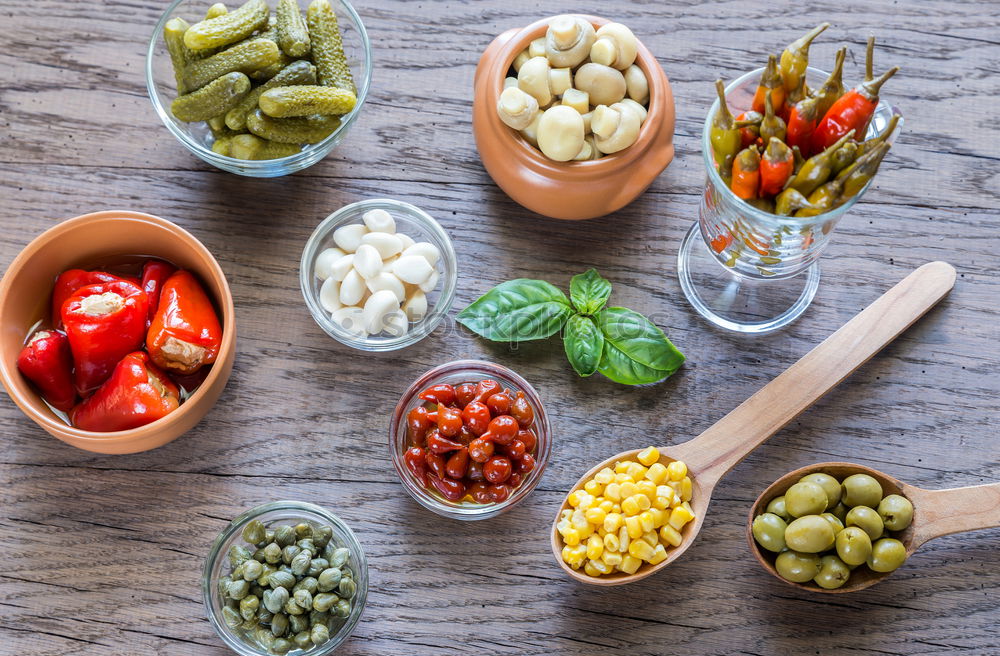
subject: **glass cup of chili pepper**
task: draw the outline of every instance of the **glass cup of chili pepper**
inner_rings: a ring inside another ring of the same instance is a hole
[[[518,374],[503,366],[483,361],[459,360],[433,368],[411,384],[403,394],[392,415],[389,432],[389,446],[391,458],[404,489],[422,506],[442,516],[460,520],[477,520],[490,518],[507,511],[525,499],[538,484],[550,456],[551,446],[550,428],[543,404],[534,388]],[[477,383],[486,380],[493,380],[500,384],[497,390],[508,389],[515,394],[522,392],[526,401],[534,411],[534,419],[530,426],[536,438],[534,450],[534,467],[523,474],[519,485],[513,488],[505,500],[497,502],[476,503],[467,499],[455,502],[447,500],[435,490],[427,488],[406,465],[404,455],[410,445],[407,419],[411,410],[425,405],[425,400],[420,398],[421,393],[437,385],[447,384],[457,387],[464,383]]]
[[[708,111],[703,130],[702,147],[706,173],[706,185],[701,200],[698,220],[686,234],[678,253],[678,274],[683,292],[698,313],[718,327],[747,334],[764,334],[783,328],[799,317],[810,304],[817,290],[820,277],[818,258],[829,243],[834,227],[872,185],[870,181],[854,196],[832,210],[810,217],[782,216],[757,208],[735,194],[721,177],[713,159],[711,138],[712,120],[721,104],[717,98]],[[727,103],[734,116],[749,110],[764,67],[744,74],[725,88]],[[864,139],[877,137],[889,127],[892,115],[900,113],[884,100],[878,104]],[[809,66],[806,81],[812,89],[821,86],[828,76],[827,72]],[[891,143],[900,132],[898,127],[888,138]]]

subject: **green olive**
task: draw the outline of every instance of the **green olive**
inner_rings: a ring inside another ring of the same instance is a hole
[[[788,547],[796,551],[811,553],[816,553],[827,550],[834,545],[835,533],[831,523],[819,515],[806,515],[791,522],[785,532],[785,541]]]
[[[876,541],[872,547],[872,551],[867,560],[868,567],[874,571],[884,573],[893,571],[903,564],[907,558],[906,554],[906,550],[902,542],[893,538],[883,538]]]
[[[832,509],[831,513],[843,522],[846,518],[846,514],[849,512],[850,508],[841,501]]]
[[[872,552],[872,543],[867,533],[859,527],[853,526],[842,529],[836,536],[836,552],[842,561],[851,566],[856,566],[866,562]]]
[[[790,521],[791,517],[787,512],[785,504],[785,496],[779,496],[769,502],[766,508],[767,513],[775,514],[786,522]]]
[[[813,553],[801,553],[794,551],[786,551],[779,554],[775,561],[775,567],[781,577],[792,582],[804,583],[813,579],[820,572],[820,557]]]
[[[877,512],[868,506],[856,506],[849,511],[846,517],[845,526],[856,526],[863,529],[872,541],[877,539],[882,536],[884,529],[883,523],[881,518]]]
[[[898,531],[906,529],[911,523],[913,515],[913,505],[909,500],[902,496],[893,494],[885,497],[878,505],[878,513],[887,529],[894,531]]]
[[[802,477],[799,482],[813,482],[819,484],[824,490],[828,497],[827,510],[831,509],[837,505],[841,497],[841,485],[833,476],[820,472],[816,472]]]
[[[752,523],[752,533],[757,543],[762,547],[770,551],[778,553],[786,549],[785,536],[787,525],[784,519],[773,513],[765,513],[756,517]]]
[[[820,563],[820,571],[813,579],[816,584],[825,589],[835,589],[844,585],[850,577],[851,569],[841,559],[836,556],[831,554],[822,557]]]
[[[844,528],[842,520],[835,515],[829,512],[827,512],[820,515],[832,525],[835,534]]]
[[[828,499],[825,490],[817,483],[807,481],[794,484],[785,492],[785,504],[788,514],[794,517],[800,517],[822,513],[827,509]]]
[[[842,484],[843,491],[842,500],[848,507],[865,506],[876,508],[881,500],[883,492],[881,486],[877,480],[868,474],[855,474],[845,478]]]

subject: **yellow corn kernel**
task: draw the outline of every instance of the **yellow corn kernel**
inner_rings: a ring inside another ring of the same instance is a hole
[[[688,509],[680,505],[672,510],[668,524],[675,529],[680,530],[683,526],[694,518],[693,513]]]
[[[560,517],[564,520],[568,520],[572,515],[573,514],[573,510],[569,509],[565,509],[560,513]]]
[[[658,529],[669,520],[669,513],[662,509],[654,507],[649,510],[653,518],[654,528]]]
[[[644,533],[651,531],[655,528],[655,519],[651,511],[648,510],[641,513],[639,517],[640,524]]]
[[[650,498],[642,494],[636,494],[634,497],[641,511],[645,511],[651,508],[651,504]]]
[[[689,477],[685,477],[681,482],[681,496],[682,500],[686,502],[692,500],[692,482]]]
[[[579,506],[580,500],[581,495],[587,494],[581,490],[576,490],[568,495],[567,500],[569,505],[575,508]]]
[[[667,555],[665,548],[662,544],[657,544],[654,548],[654,553],[652,557],[648,561],[651,565],[655,565],[661,562],[666,559]]]
[[[584,566],[584,570],[587,575],[593,577],[597,577],[602,576],[603,572],[593,566],[592,561],[588,560]]]
[[[614,480],[614,471],[607,467],[606,467],[601,470],[594,476],[594,480],[602,485],[606,485]]]
[[[593,535],[588,538],[587,545],[587,558],[594,560],[599,559],[603,553],[604,547],[603,539],[597,535]]]
[[[616,534],[612,533],[608,533],[603,539],[605,552],[605,556],[609,552],[618,552],[620,547],[620,543]]]
[[[621,553],[626,553],[631,537],[630,539],[629,533],[626,526],[622,526],[619,530],[618,539],[619,547],[618,551]]]
[[[637,454],[636,459],[644,465],[648,466],[658,461],[660,457],[659,451],[655,447],[651,446],[644,449]]]
[[[622,501],[622,510],[626,516],[631,516],[639,514],[641,510],[635,496],[631,496]]]
[[[655,551],[653,547],[649,543],[642,540],[635,540],[630,543],[629,550],[630,555],[641,560],[647,560],[652,557]]]
[[[631,462],[626,472],[629,475],[636,481],[640,480],[644,477],[647,470],[644,466],[637,462]]]
[[[681,545],[682,537],[678,531],[668,524],[666,524],[661,527],[659,535],[662,540],[675,547]]]
[[[618,513],[609,513],[605,516],[604,523],[604,528],[610,533],[618,530],[622,524],[622,516]]]
[[[602,540],[604,536],[608,534],[608,531],[602,526],[600,526],[597,530],[596,534],[602,538]]]
[[[634,574],[642,564],[641,560],[631,555],[627,555],[623,559],[621,563],[618,567],[619,570],[627,574]]]
[[[577,528],[578,533],[582,542],[592,535],[596,533],[596,527],[588,523],[585,527],[581,528]]]
[[[562,535],[564,543],[568,546],[575,546],[581,543],[581,537],[577,529],[570,527],[563,532]]]
[[[638,516],[625,517],[625,527],[630,539],[636,539],[640,537],[643,532]]]
[[[688,470],[686,465],[683,461],[675,460],[668,465],[667,468],[668,474],[671,481],[681,481],[687,474]]]
[[[662,464],[657,461],[650,465],[644,477],[656,485],[660,485],[668,476],[667,468]]]
[[[605,550],[601,558],[605,564],[612,568],[617,567],[622,561],[622,554]]]
[[[598,526],[602,525],[607,513],[599,507],[593,507],[586,510],[585,516],[588,522],[593,525]]]
[[[573,554],[570,546],[564,546],[561,552],[561,556],[564,562],[570,563],[573,559]]]
[[[652,507],[661,510],[665,510],[670,508],[670,500],[666,497],[658,496],[653,499],[652,503]]]
[[[579,509],[585,510],[597,505],[598,502],[596,497],[591,494],[587,493],[582,495],[580,501]]]
[[[604,486],[600,483],[595,480],[591,480],[586,482],[584,486],[584,490],[589,494],[595,496],[600,495],[603,491]]]
[[[611,512],[620,514],[622,512],[621,507],[619,503],[614,503],[612,507],[612,508]]]
[[[660,497],[664,497],[668,499],[668,502],[672,503],[673,499],[677,492],[669,485],[665,484],[657,486],[656,491],[656,496]]]
[[[602,499],[597,507],[601,508],[606,514],[613,511],[614,503],[610,500],[602,497]]]
[[[633,496],[636,492],[636,486],[634,482],[627,482],[620,484],[619,490],[622,499],[624,499]]]
[[[574,559],[581,560],[586,559],[586,545],[582,544],[578,544],[580,545],[573,546],[571,550]]]
[[[637,493],[645,496],[651,500],[655,497],[656,486],[650,480],[640,480],[636,485]]]
[[[629,474],[625,473],[618,473],[615,477],[615,482],[619,484],[630,482],[634,482],[634,479]]]
[[[614,468],[615,473],[622,474],[626,473],[628,469],[629,461],[616,461]]]
[[[620,490],[620,485],[617,483],[609,483],[604,490],[604,494],[605,498],[614,502],[620,501],[621,497]]]
[[[655,530],[652,530],[643,534],[640,539],[646,542],[651,546],[655,547],[659,543],[658,536]]]
[[[693,515],[694,515],[694,513],[693,509],[688,501],[685,501],[679,505],[683,507],[687,510]]]

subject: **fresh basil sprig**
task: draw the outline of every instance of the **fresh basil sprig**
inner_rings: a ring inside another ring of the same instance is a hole
[[[629,385],[649,384],[661,381],[673,374],[686,359],[658,327],[641,314],[623,307],[605,307],[611,294],[612,284],[593,270],[572,277],[569,298],[559,289],[545,281],[525,279],[512,280],[496,286],[458,314],[457,320],[475,333],[492,341],[516,342],[547,338],[562,329],[566,355],[574,370],[583,378],[597,372],[616,382]]]

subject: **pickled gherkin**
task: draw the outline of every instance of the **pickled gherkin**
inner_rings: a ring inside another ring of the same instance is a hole
[[[276,159],[289,156],[301,151],[300,145],[278,143],[265,140],[251,134],[241,134],[232,137],[228,142],[229,156],[239,159],[250,160],[263,160]]]
[[[257,107],[258,99],[262,93],[272,88],[291,85],[314,85],[316,81],[316,74],[315,67],[307,61],[296,61],[289,65],[268,81],[256,88],[251,90],[241,101],[226,114],[225,123],[231,130],[245,130],[247,115]]]
[[[265,0],[250,0],[241,7],[231,12],[195,24],[185,33],[184,43],[193,50],[199,50],[232,44],[251,36],[254,32],[265,27],[268,22],[270,13]]]
[[[251,112],[247,117],[246,125],[250,132],[262,138],[278,143],[301,144],[312,144],[320,142],[336,130],[340,124],[340,117],[332,115],[318,115],[305,117],[273,118],[264,114],[259,108]]]
[[[278,0],[276,11],[278,38],[278,44],[285,53],[292,57],[303,57],[310,51],[310,40],[306,22],[299,8],[297,0]]]
[[[274,63],[270,65],[252,72],[248,74],[250,78],[259,81],[265,81],[269,80],[278,74],[282,70],[295,61],[279,49],[278,58]]]
[[[251,83],[249,79],[245,74],[238,72],[231,72],[216,79],[197,91],[177,97],[171,105],[171,110],[174,116],[184,122],[204,121],[225,113],[231,109],[249,92]]]
[[[165,23],[163,36],[173,67],[178,94],[185,94],[187,88],[184,82],[184,76],[186,68],[192,58],[191,52],[184,43],[184,35],[190,26],[183,18],[172,18]]]
[[[214,4],[210,6],[206,13],[205,19],[207,20],[218,17],[224,15],[228,13],[228,10],[224,3],[219,2]]]
[[[273,88],[263,93],[258,100],[259,107],[269,116],[278,118],[302,116],[317,114],[332,114],[341,115],[350,112],[356,104],[356,97],[353,92],[344,89],[313,85],[299,85]]]
[[[278,62],[280,58],[280,51],[273,41],[262,39],[238,44],[206,59],[191,62],[185,69],[184,82],[188,89],[197,89],[222,76],[232,72],[239,72],[247,75]]]
[[[335,12],[327,0],[313,0],[307,9],[307,19],[308,31],[311,43],[313,61],[317,68],[320,85],[348,90],[356,94],[356,88],[347,61],[343,46],[342,38]]]

